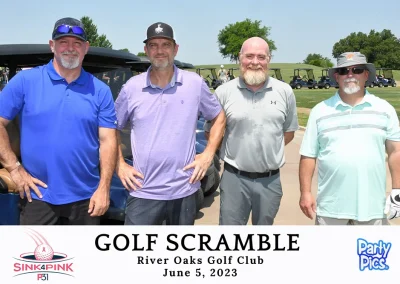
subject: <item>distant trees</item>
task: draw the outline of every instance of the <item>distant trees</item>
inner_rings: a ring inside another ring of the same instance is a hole
[[[139,52],[138,51],[137,56],[141,56],[145,57],[146,55],[146,53],[144,52]]]
[[[321,54],[311,53],[313,54],[309,54],[303,62],[303,63],[321,67],[326,68],[328,68],[333,67],[333,64],[329,58],[325,57],[324,58]]]
[[[91,46],[102,47],[108,48],[112,48],[112,44],[111,43],[104,34],[100,35],[98,34],[97,27],[93,22],[91,18],[87,16],[83,16],[80,20],[83,24],[86,32],[87,38]]]
[[[383,31],[379,32],[372,30],[367,34],[360,32],[356,33],[354,32],[334,44],[332,54],[336,58],[342,53],[351,51],[362,52],[367,58],[368,62],[373,63],[378,67],[400,69],[400,41],[390,30],[384,29]]]
[[[219,50],[223,57],[224,58],[228,58],[232,61],[237,63],[240,50],[242,45],[245,40],[251,37],[260,37],[267,41],[271,52],[277,49],[274,42],[269,38],[270,32],[270,27],[261,26],[261,21],[251,21],[250,19],[246,19],[246,20],[232,24],[230,24],[223,29],[219,31],[218,38]]]

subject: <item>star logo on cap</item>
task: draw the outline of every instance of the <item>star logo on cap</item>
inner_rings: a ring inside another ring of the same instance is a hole
[[[354,54],[352,53],[348,54],[346,56],[347,61],[348,60],[353,60]]]
[[[155,30],[156,33],[158,34],[163,32],[163,28],[159,26],[161,26],[161,24],[158,24],[158,26]]]

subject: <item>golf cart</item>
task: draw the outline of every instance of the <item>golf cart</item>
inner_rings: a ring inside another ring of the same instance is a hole
[[[240,69],[238,68],[231,68],[227,71],[229,71],[229,78],[227,79],[231,80],[235,79],[235,77],[233,73],[235,73],[233,72]]]
[[[125,51],[120,51],[106,48],[90,47],[88,54],[84,57],[83,68],[110,86],[114,99],[115,100],[122,85],[137,72],[142,72],[147,70],[143,61],[137,56]],[[9,70],[9,80],[22,68],[30,68],[48,63],[54,56],[48,44],[14,44],[12,45],[0,45],[0,67],[7,67]],[[12,181],[8,172],[0,165],[0,225],[19,225],[19,208],[18,204],[20,197],[16,192],[15,185]],[[126,200],[128,196],[128,192],[123,186],[119,178],[114,174],[111,181],[110,198],[110,207],[104,216],[102,216],[102,224],[120,224],[124,222]],[[201,209],[205,195],[219,186],[219,172],[213,162],[207,171],[206,175],[201,181],[201,186],[202,190],[198,191],[197,202],[197,210]],[[7,125],[7,129],[12,147],[21,163],[24,164],[20,154],[19,143],[19,116]],[[132,166],[132,158],[130,138],[130,128],[129,124],[121,133],[122,147],[122,152],[126,162]],[[206,141],[201,132],[196,131],[196,154],[202,153],[206,146]]]
[[[276,79],[281,81],[284,82],[283,77],[282,79],[281,69],[279,68],[269,68],[269,70],[274,72],[274,75],[270,75],[275,78],[276,78]]]
[[[196,73],[204,79],[206,83],[209,88],[213,88],[214,90],[219,87],[222,83],[222,81],[218,79],[216,72],[216,68],[197,68],[196,71]],[[200,71],[207,71],[205,70],[210,71],[210,74],[209,74],[205,77],[202,76],[202,72]]]
[[[322,75],[320,78],[320,79],[317,84],[319,89],[324,89],[322,88],[328,89],[331,87],[339,88],[339,87],[338,83],[334,80],[331,80],[328,74],[328,69],[322,69]]]
[[[376,69],[377,73],[376,78],[373,82],[369,83],[371,84],[368,86],[372,88],[376,86],[381,87],[387,87],[389,86],[396,87],[397,85],[393,75],[392,69],[388,68],[378,68]]]
[[[313,69],[309,68],[297,68],[299,69],[294,69],[294,76],[291,77],[293,78],[289,83],[292,88],[295,89],[301,89],[302,87],[306,87],[310,89],[318,89],[317,81],[316,81],[313,73]],[[300,74],[304,74],[301,78]],[[300,72],[303,71],[305,72]]]

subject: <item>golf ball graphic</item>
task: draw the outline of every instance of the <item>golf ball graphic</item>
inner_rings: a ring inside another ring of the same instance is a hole
[[[52,247],[47,244],[41,244],[37,246],[34,252],[34,253],[36,260],[52,260],[54,255],[54,251],[53,251]]]

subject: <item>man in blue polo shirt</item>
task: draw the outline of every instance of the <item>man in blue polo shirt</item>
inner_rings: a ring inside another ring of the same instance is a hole
[[[347,52],[340,55],[336,67],[329,70],[330,79],[338,81],[339,89],[334,96],[316,105],[311,111],[306,130],[300,151],[301,156],[300,165],[300,187],[301,191],[300,206],[304,214],[311,219],[316,212],[316,225],[383,225],[388,224],[387,219],[392,219],[400,216],[400,133],[399,122],[395,109],[386,101],[368,93],[364,86],[375,79],[375,68],[373,64],[367,63],[366,58],[363,54],[356,52]],[[318,195],[317,203],[311,193],[311,182],[317,159],[318,161]],[[386,189],[386,152],[392,180],[392,190],[385,205]]]
[[[19,72],[7,85],[0,96],[0,162],[10,174],[17,187],[21,197],[21,208],[20,221],[22,225],[47,225],[58,224],[61,218],[66,218],[70,225],[99,224],[100,216],[105,213],[109,205],[109,192],[112,175],[115,169],[117,148],[116,129],[116,116],[111,91],[107,86],[82,68],[82,62],[89,48],[83,24],[78,20],[71,18],[62,18],[55,23],[52,38],[49,43],[55,58],[46,65]],[[18,115],[19,115],[21,132],[21,164],[11,149],[5,126]]]
[[[173,63],[178,50],[178,46],[175,41],[172,27],[164,23],[158,22],[148,27],[144,50],[152,63],[148,71],[132,78],[124,85],[115,103],[118,121],[118,129],[122,130],[129,121],[131,129],[131,140],[133,160],[133,167],[126,164],[120,150],[117,165],[117,173],[123,184],[130,192],[127,202],[125,225],[161,225],[165,220],[167,225],[193,225],[196,213],[196,193],[200,188],[200,181],[204,176],[213,159],[216,150],[222,138],[223,129],[225,125],[225,115],[216,97],[210,92],[203,79],[195,73],[178,69]],[[202,154],[195,156],[195,135],[197,119],[199,114],[209,120],[213,121],[208,145]]]

